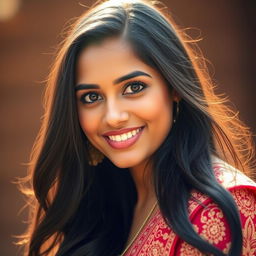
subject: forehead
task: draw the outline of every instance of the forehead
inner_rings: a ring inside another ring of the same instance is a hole
[[[118,38],[111,38],[105,40],[99,44],[93,44],[85,48],[81,53],[78,58],[77,65],[77,75],[78,81],[82,77],[87,80],[93,79],[101,77],[109,77],[115,78],[135,70],[145,71],[153,73],[158,73],[150,67],[139,59],[135,54],[130,44],[123,40]]]
[[[84,49],[80,55],[80,58],[83,58],[84,60],[93,61],[96,57],[109,56],[107,57],[114,55],[115,53],[122,54],[133,54],[132,48],[130,44],[126,41],[120,38],[116,38],[115,37],[111,38],[107,38],[101,41],[102,42],[93,43],[89,45]]]

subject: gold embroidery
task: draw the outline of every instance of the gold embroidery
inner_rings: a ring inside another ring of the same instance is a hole
[[[175,236],[175,235],[167,225],[164,220],[160,212],[160,210],[150,221],[148,225],[142,232],[136,241],[136,243],[127,251],[126,256],[133,256],[137,255],[144,256],[169,256],[170,252]]]
[[[215,175],[217,179],[223,187],[228,188],[241,185],[245,186],[248,185],[255,186],[255,182],[240,171],[222,160],[216,157],[212,157],[212,164]]]
[[[206,255],[202,253],[198,250],[185,242],[184,241],[181,245],[180,256],[201,256]],[[231,244],[231,242],[229,242],[229,244],[228,242],[223,250],[223,254],[224,253],[228,254]]]
[[[231,242],[227,243],[225,248],[223,249],[223,253],[227,253],[226,254],[228,253],[231,246]]]
[[[222,222],[223,214],[218,207],[213,204],[208,205],[210,206],[214,205],[214,207],[210,207],[210,209],[208,209],[208,207],[203,210],[201,218],[202,227],[202,231],[201,236],[203,237],[211,243],[213,243],[217,244],[224,239],[226,230],[223,220]]]
[[[199,234],[199,227],[195,224],[193,224],[193,227],[197,234],[198,232]]]
[[[146,252],[139,255],[144,256],[144,255],[147,256],[157,256],[168,255],[164,253],[164,248],[163,243],[162,243],[158,240],[154,241],[147,247],[147,248]]]
[[[256,202],[255,198],[249,190],[245,189],[239,189],[232,191],[232,193],[237,204],[239,208],[239,209],[245,217],[250,217],[254,218],[256,215]]]
[[[175,242],[177,237],[172,230],[168,227],[159,211],[149,222],[149,224],[142,231],[135,243],[131,247],[129,251],[124,255],[129,256],[159,256],[170,256],[175,249],[177,244]],[[197,209],[202,209],[200,203],[205,203],[208,207],[200,211],[202,226],[193,225],[197,233],[198,233],[208,241],[217,245],[222,242],[224,247],[223,252],[227,254],[231,244],[227,241],[225,224],[223,220],[223,214],[219,208],[213,203],[209,203],[208,197],[194,190],[192,192],[192,196],[189,201],[188,208],[189,214],[193,221],[193,215],[198,216]],[[244,245],[244,252],[243,256],[254,256],[256,252],[256,229],[251,218],[256,216],[255,196],[253,199],[246,195],[246,189],[243,195],[242,191],[235,193],[239,190],[235,190],[230,193],[234,193],[234,197],[241,211],[244,216],[251,216],[250,221],[247,220],[243,230],[244,236],[243,247]],[[245,186],[248,185],[255,186],[255,183],[235,169],[217,163],[214,170],[219,181],[225,188],[230,188],[240,184]],[[204,256],[199,250],[182,241],[180,249],[181,256]]]
[[[155,232],[152,232],[152,233],[148,238],[146,242],[141,248],[139,251],[139,254],[133,254],[135,255],[146,256],[150,255],[151,256],[169,256],[170,254],[171,247],[175,237],[175,235],[167,226],[163,220],[164,219],[161,219],[159,224],[155,224]],[[168,232],[165,231],[167,228]]]
[[[245,225],[243,229],[243,255],[246,256],[255,256],[256,254],[256,237],[255,222],[254,224],[252,218],[248,217],[245,223]]]
[[[185,242],[183,242],[181,246],[180,255],[181,256],[192,256],[190,255],[197,256],[201,256],[205,255],[203,254],[198,250],[187,243]]]
[[[199,202],[201,202],[201,203],[205,201],[208,197],[205,195],[195,190],[194,189],[191,193],[191,197],[189,201],[189,205],[188,210],[189,214],[193,212],[199,205]]]

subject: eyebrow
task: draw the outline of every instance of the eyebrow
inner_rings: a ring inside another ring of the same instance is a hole
[[[139,76],[145,76],[153,78],[152,77],[152,76],[147,73],[146,73],[142,71],[134,71],[121,77],[114,80],[113,83],[113,84],[117,84],[129,79]],[[75,91],[81,90],[84,89],[99,89],[100,87],[99,85],[95,84],[79,84],[75,87]]]

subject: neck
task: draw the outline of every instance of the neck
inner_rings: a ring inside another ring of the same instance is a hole
[[[141,165],[131,168],[130,171],[134,181],[136,187],[137,193],[137,202],[136,207],[138,208],[142,208],[147,204],[155,201],[156,199],[153,183],[152,176],[152,168],[150,165],[142,164]]]

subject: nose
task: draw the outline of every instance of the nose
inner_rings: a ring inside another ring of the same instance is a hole
[[[108,101],[106,105],[105,117],[104,117],[107,124],[112,127],[117,128],[121,128],[126,122],[129,118],[129,114],[127,110],[124,110],[124,108],[121,103],[117,103],[119,102],[112,100],[114,101]]]

